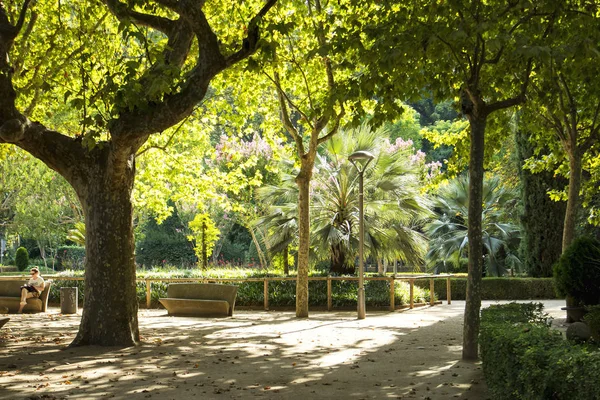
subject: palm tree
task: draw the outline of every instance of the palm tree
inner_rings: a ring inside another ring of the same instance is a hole
[[[270,256],[277,254],[282,253],[284,266],[284,274],[289,275],[288,255],[289,253],[289,248],[298,238],[298,225],[297,221],[298,199],[298,188],[294,181],[293,164],[288,161],[282,161],[279,169],[283,171],[279,184],[273,185],[266,185],[258,189],[257,194],[259,199],[268,204],[269,210],[268,214],[257,219],[254,224],[263,227],[269,233],[267,238],[264,239],[269,241],[267,248],[270,250]]]
[[[341,133],[330,140],[324,149],[324,153],[318,156],[315,169],[312,193],[313,247],[323,258],[328,255],[331,261],[331,271],[340,274],[353,273],[358,246],[358,172],[348,161],[348,156],[356,151],[363,150],[374,154],[375,158],[364,174],[365,199],[364,203],[365,231],[365,254],[376,259],[400,259],[405,262],[417,266],[421,264],[426,247],[424,237],[417,229],[429,212],[426,201],[420,196],[417,163],[413,161],[412,147],[393,145],[386,139],[389,135],[383,127],[373,132],[366,124],[355,129]]]
[[[518,196],[514,190],[503,185],[498,177],[484,179],[483,193],[482,229],[485,263],[488,276],[502,276],[506,272],[507,266],[518,267],[521,263],[516,255],[520,240],[520,232],[519,227],[511,222],[510,210],[513,210]],[[468,223],[468,192],[469,182],[468,177],[463,176],[453,180],[446,185],[441,187],[434,200],[434,208],[437,218],[425,226],[425,230],[429,239],[429,249],[427,256],[429,266],[433,268],[440,262],[449,262],[456,265],[460,264],[460,258],[465,257],[468,241],[467,229]]]
[[[68,232],[67,239],[75,243],[80,246],[85,246],[86,241],[85,236],[86,231],[84,222],[76,222],[73,229],[70,229]]]
[[[353,274],[355,270],[355,261],[358,251],[358,173],[348,160],[348,156],[357,150],[367,150],[376,156],[364,175],[365,197],[365,255],[375,258],[398,259],[418,267],[423,262],[426,246],[425,238],[419,231],[425,217],[431,215],[427,203],[419,194],[418,167],[410,146],[389,143],[387,131],[383,128],[375,131],[364,125],[356,129],[341,133],[331,139],[316,160],[311,190],[311,259],[330,259],[332,272],[338,274]],[[255,222],[270,229],[269,245],[273,253],[283,251],[297,239],[297,187],[294,183],[295,174],[291,162],[279,168],[285,171],[280,184],[263,186],[258,192],[261,199],[270,204],[270,213]]]

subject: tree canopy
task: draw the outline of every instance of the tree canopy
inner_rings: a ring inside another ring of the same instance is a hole
[[[565,190],[538,180],[535,189],[567,203],[563,247],[574,237],[577,213],[585,206],[590,221],[597,221],[598,141],[600,106],[598,95],[598,12],[596,2],[518,0],[502,2],[452,0],[395,2],[385,1],[260,0],[238,3],[183,0],[6,1],[0,4],[0,154],[0,228],[30,233],[46,248],[76,222],[85,220],[86,274],[86,300],[80,332],[74,344],[129,345],[138,342],[134,230],[140,246],[175,228],[188,255],[193,247],[205,266],[212,250],[218,255],[224,241],[245,229],[262,268],[266,268],[275,253],[297,251],[296,316],[307,318],[309,255],[329,257],[341,272],[352,272],[355,255],[355,172],[346,161],[351,151],[369,149],[378,157],[366,172],[367,250],[374,259],[399,258],[419,264],[423,253],[422,217],[428,215],[423,198],[431,195],[440,182],[468,172],[468,179],[454,181],[437,197],[438,220],[428,225],[436,259],[463,253],[470,257],[463,358],[476,358],[482,263],[507,258],[518,235],[498,205],[506,196],[488,197],[483,173],[492,170],[506,185],[506,194],[520,182],[510,155],[526,142],[531,147],[524,162],[529,172],[547,171],[570,179]],[[545,201],[531,201],[524,208],[528,213],[534,203],[549,207]],[[514,141],[514,131],[526,136]],[[443,170],[438,180],[427,179]],[[526,104],[517,115],[511,110]],[[117,321],[109,329],[105,321]]]

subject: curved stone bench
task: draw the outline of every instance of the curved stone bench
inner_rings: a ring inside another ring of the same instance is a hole
[[[10,312],[17,312],[19,308],[20,303],[21,287],[28,281],[24,279],[15,279],[13,280],[0,280],[0,307],[7,307]],[[44,289],[38,298],[27,298],[27,304],[22,311],[26,312],[46,312],[47,308],[49,291],[52,284],[51,280],[46,280]]]
[[[203,316],[205,317],[228,316],[232,316],[235,304],[237,293],[237,286],[229,285],[206,283],[173,283],[168,285],[167,292],[167,298],[160,298],[159,301],[167,310],[169,315]]]

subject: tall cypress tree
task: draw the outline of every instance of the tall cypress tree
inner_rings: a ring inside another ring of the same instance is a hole
[[[567,203],[552,201],[547,194],[550,189],[563,189],[568,183],[564,177],[554,176],[552,172],[544,171],[533,173],[527,169],[519,168],[521,184],[522,202],[523,208],[521,218],[523,229],[523,235],[521,243],[521,257],[526,270],[532,277],[552,277],[552,267],[561,255],[562,249],[562,237],[566,204]],[[534,146],[529,142],[527,133],[519,130],[515,135],[519,165],[523,165],[524,161],[534,155]]]

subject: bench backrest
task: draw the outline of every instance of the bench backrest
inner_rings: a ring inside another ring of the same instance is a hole
[[[28,282],[28,279],[16,279],[12,280],[0,280],[0,296],[11,297],[15,297],[19,298],[21,294],[21,286]],[[45,287],[41,294],[39,298],[42,303],[42,311],[45,312],[47,308],[48,298],[52,281],[50,280],[45,280]]]
[[[233,309],[237,292],[237,286],[233,285],[216,284],[208,283],[172,283],[168,285],[167,292],[167,297],[170,298],[195,299],[210,300],[224,300],[228,302]]]

